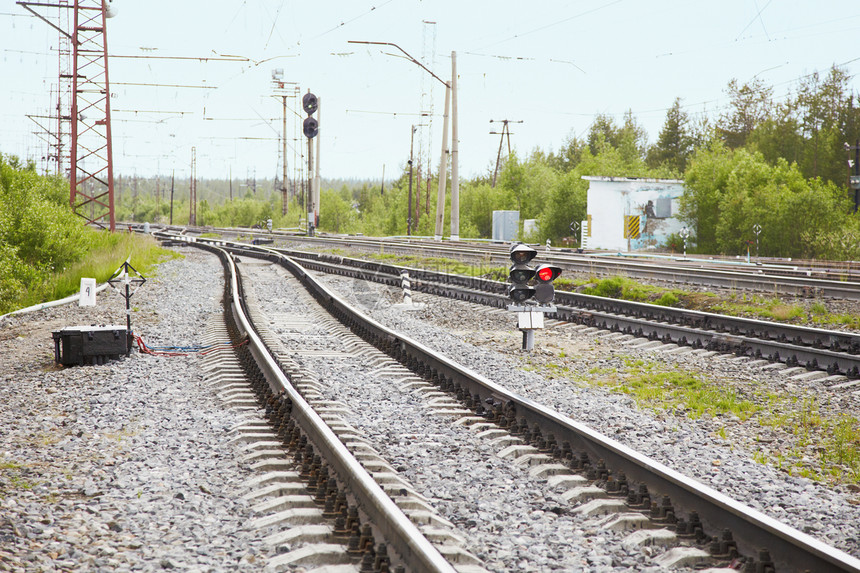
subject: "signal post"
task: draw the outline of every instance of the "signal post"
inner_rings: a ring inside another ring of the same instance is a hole
[[[508,305],[507,309],[518,313],[518,328],[523,332],[523,351],[531,351],[534,346],[534,331],[544,328],[544,314],[556,312],[557,308],[552,304],[554,300],[554,288],[553,281],[562,273],[558,265],[542,264],[536,267],[529,264],[537,255],[536,250],[523,244],[513,244],[510,250],[510,258],[512,262],[509,275],[510,282],[509,295],[514,304]]]
[[[318,194],[319,178],[318,174],[319,160],[319,149],[317,145],[317,156],[316,169],[314,169],[312,140],[319,135],[319,120],[312,115],[319,110],[319,98],[309,91],[302,97],[302,106],[307,115],[303,122],[303,133],[307,139],[308,151],[308,189],[305,207],[307,214],[307,235],[312,237],[318,223],[317,216],[319,199]]]

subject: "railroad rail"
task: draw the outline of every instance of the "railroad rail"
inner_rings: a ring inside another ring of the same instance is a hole
[[[228,317],[238,338],[247,340],[247,349],[253,361],[245,360],[245,367],[262,383],[257,386],[262,406],[266,406],[273,426],[279,427],[285,414],[306,438],[306,443],[312,448],[304,457],[320,455],[337,476],[340,482],[395,552],[402,558],[405,566],[411,571],[427,571],[443,573],[455,573],[454,568],[410,521],[342,443],[317,412],[313,410],[293,385],[264,343],[248,317],[246,305],[235,263],[225,250],[199,243],[198,245],[219,255],[225,268],[225,306]]]
[[[623,276],[662,284],[697,285],[706,288],[718,288],[806,298],[821,297],[849,300],[860,300],[860,264],[849,262],[833,262],[825,265],[820,261],[759,260],[755,262],[717,257],[701,258],[673,256],[635,256],[618,253],[596,252],[578,253],[572,250],[552,249],[541,253],[542,260],[562,267],[567,273],[598,277]],[[353,249],[379,253],[433,257],[443,257],[476,265],[509,266],[508,244],[481,243],[428,241],[416,238],[394,238],[382,239],[357,236],[307,236],[275,231],[271,233],[252,229],[227,229],[216,229],[219,234],[234,237],[256,235],[262,240],[297,241],[337,249]],[[201,234],[205,229],[189,229],[172,226],[168,231]]]
[[[667,256],[650,258],[626,256],[619,253],[591,252],[577,253],[572,250],[553,249],[541,252],[542,260],[562,267],[567,272],[599,277],[619,275],[667,284],[691,284],[700,286],[770,293],[801,297],[826,297],[860,301],[860,269],[836,264],[824,269],[818,265],[783,264],[714,258],[702,259],[694,257]],[[330,245],[340,248],[368,249],[377,252],[444,257],[480,264],[509,265],[508,246],[489,244],[477,246],[466,243],[442,243],[413,240],[386,240],[351,237],[300,237],[286,235],[280,238]]]
[[[832,375],[840,374],[852,379],[860,378],[860,334],[813,328],[621,300],[567,292],[556,292],[556,313],[549,315],[558,319],[679,345],[703,348],[815,370],[822,370]],[[509,304],[505,283],[477,277],[469,277],[434,271],[406,267],[328,254],[276,249],[277,251],[297,260],[310,269],[399,286],[403,269],[408,272],[414,290],[502,308]],[[254,245],[235,243],[230,245],[234,252],[254,252]]]
[[[650,514],[670,526],[701,541],[709,540],[708,549],[720,558],[728,539],[745,555],[760,558],[760,568],[772,563],[778,571],[860,571],[859,560],[742,504],[575,421],[533,401],[515,394],[473,371],[446,358],[418,342],[385,327],[352,308],[342,298],[318,281],[293,259],[272,249],[222,245],[224,251],[261,258],[284,267],[304,284],[321,305],[358,335],[439,388],[455,395],[480,418],[520,437],[534,454],[586,473],[591,481],[600,482],[617,496],[625,497],[628,506]],[[348,453],[319,418],[290,387],[278,364],[264,351],[252,325],[237,315],[237,327],[248,336],[256,363],[269,381],[270,396],[279,397],[283,391],[304,431],[315,433],[316,445],[327,453],[344,456]],[[387,528],[386,533],[397,539],[398,548],[408,554],[417,553],[422,544],[407,535],[408,523],[401,528]],[[361,477],[356,479],[372,507],[389,505],[372,485]],[[240,285],[232,277],[229,288],[232,311],[235,316],[243,307]],[[693,524],[712,534],[699,538],[691,528]],[[345,459],[337,463],[345,473],[351,470]],[[683,512],[689,513],[689,520],[675,518]],[[227,267],[233,267],[230,259],[223,259]],[[650,501],[663,498],[659,505]]]

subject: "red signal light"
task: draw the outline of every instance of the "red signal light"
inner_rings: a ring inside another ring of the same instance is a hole
[[[544,282],[546,283],[551,282],[561,274],[561,269],[555,265],[543,264],[536,269],[536,277],[539,282]]]
[[[553,279],[553,269],[545,267],[540,269],[538,273],[538,278],[542,281],[549,281]]]

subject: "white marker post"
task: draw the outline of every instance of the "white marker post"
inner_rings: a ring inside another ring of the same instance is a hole
[[[79,306],[83,307],[86,306],[96,306],[96,278],[81,278],[81,285],[79,302]]]
[[[401,310],[412,311],[420,310],[425,307],[425,303],[412,303],[411,282],[407,271],[403,270],[401,273],[401,284],[403,292],[403,297],[404,299],[403,303],[394,304],[393,307]]]

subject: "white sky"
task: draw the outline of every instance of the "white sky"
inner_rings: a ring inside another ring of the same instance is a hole
[[[110,59],[115,174],[188,174],[192,147],[196,146],[198,177],[271,177],[281,173],[277,139],[281,129],[281,103],[272,98],[271,70],[282,67],[286,81],[297,82],[303,94],[309,89],[321,98],[322,176],[364,178],[396,178],[408,159],[411,125],[428,122],[418,116],[423,90],[425,112],[434,103],[433,127],[416,133],[415,152],[429,145],[434,173],[438,166],[445,87],[394,49],[348,44],[348,39],[395,43],[447,80],[451,75],[451,51],[458,53],[461,177],[490,173],[498,151],[500,125],[489,120],[523,120],[512,126],[512,144],[522,156],[535,148],[558,149],[570,135],[585,135],[596,113],[613,114],[618,120],[630,108],[654,142],[674,97],[681,97],[688,112],[717,116],[728,102],[723,89],[733,77],[744,83],[757,76],[773,87],[777,97],[786,95],[803,75],[841,63],[852,75],[860,71],[860,4],[850,0],[720,0],[616,0],[540,1],[358,0],[319,1],[257,0],[221,2],[195,0],[114,0],[119,14],[107,22],[110,54],[206,57],[231,53],[251,59],[246,63],[114,58]],[[39,159],[47,149],[26,114],[44,114],[55,105],[49,91],[58,83],[57,32],[9,0],[0,9],[0,152]],[[216,86],[215,90],[122,85],[126,82]],[[287,127],[291,146],[299,125],[292,114]],[[304,116],[299,103],[292,99],[289,104]],[[292,177],[293,150],[287,155]]]

